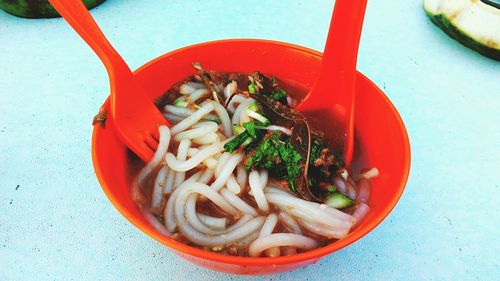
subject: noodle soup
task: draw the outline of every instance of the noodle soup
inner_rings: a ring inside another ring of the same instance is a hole
[[[296,95],[288,95],[289,88],[282,88],[279,78],[256,72],[247,74],[235,73],[207,72],[198,64],[193,64],[199,73],[175,85],[155,102],[172,126],[159,126],[159,145],[152,160],[141,169],[132,184],[131,192],[134,200],[142,210],[149,222],[162,233],[184,243],[207,250],[230,255],[258,257],[262,256],[275,257],[283,255],[291,255],[316,248],[346,236],[363,218],[369,210],[370,179],[379,175],[376,168],[365,170],[355,179],[344,165],[342,156],[334,154],[335,149],[329,146],[323,132],[311,127],[307,119],[292,108],[297,104]]]

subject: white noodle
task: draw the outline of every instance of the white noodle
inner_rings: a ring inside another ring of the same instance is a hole
[[[214,106],[213,103],[209,103],[205,104],[199,109],[192,114],[187,117],[183,120],[178,123],[171,128],[171,134],[174,135],[183,131],[187,129],[192,126],[199,121],[207,114],[214,110]]]
[[[175,214],[179,228],[182,234],[191,241],[199,245],[206,246],[212,246],[225,245],[239,240],[249,235],[261,227],[264,222],[264,217],[257,217],[252,219],[244,225],[233,231],[226,233],[223,235],[214,236],[201,233],[197,231],[187,222],[184,213],[185,204],[188,196],[194,192],[201,194],[209,198],[213,202],[224,210],[228,211],[233,208],[221,197],[219,199],[219,194],[205,185],[196,183],[189,183],[179,188],[180,192],[176,199],[175,206]]]
[[[229,158],[231,157],[231,154],[227,152],[225,152],[219,157],[217,165],[215,169],[215,176],[217,177]]]
[[[350,220],[346,220],[338,216],[335,216],[326,210],[327,208],[335,210],[337,209],[320,207],[320,204],[296,198],[275,193],[266,193],[266,196],[270,203],[275,205],[293,215],[299,218],[318,223],[335,228],[350,228],[356,220],[352,216]]]
[[[235,104],[239,104],[246,100],[247,99],[244,95],[238,94],[236,95],[233,96],[233,97],[230,101],[227,106],[227,110],[231,113],[233,114],[234,113],[236,109]]]
[[[169,232],[174,232],[177,226],[175,219],[174,208],[175,199],[176,199],[179,192],[179,188],[175,190],[171,193],[171,194],[164,209],[163,218],[164,216],[165,225]],[[195,182],[202,179],[205,175],[207,171],[200,171],[194,174],[183,183],[184,184],[191,182]]]
[[[249,184],[253,194],[253,196],[260,210],[267,212],[269,211],[269,206],[265,196],[263,192],[259,174],[260,173],[256,170],[252,170],[249,174]]]
[[[192,147],[188,149],[188,153],[187,156],[190,157],[194,156],[195,154],[199,152],[199,149],[198,148],[194,148]],[[178,136],[177,134],[176,136]]]
[[[267,186],[268,178],[268,171],[264,169],[263,169],[259,171],[260,183],[263,190],[265,190],[266,186]]]
[[[185,161],[186,159],[188,150],[191,145],[191,141],[187,139],[185,139],[180,142],[178,149],[177,160],[181,161]],[[174,188],[178,186],[185,181],[185,172],[177,171],[175,177],[174,184]]]
[[[175,135],[175,140],[179,142],[184,139],[192,139],[201,137],[210,133],[215,133],[218,129],[218,125],[214,122],[208,121],[204,121],[206,122],[200,122],[193,126],[195,128],[187,130]]]
[[[292,216],[287,213],[282,211],[279,215],[279,218],[283,225],[286,227],[293,233],[302,235],[302,231],[299,224],[297,222]]]
[[[252,257],[258,257],[264,250],[275,247],[286,246],[292,246],[300,249],[309,250],[317,247],[318,243],[314,239],[300,235],[296,234],[288,233],[276,233],[264,237],[258,238],[249,246],[249,255]]]
[[[226,99],[233,95],[236,92],[237,88],[237,82],[233,80],[229,83],[228,83],[224,89],[224,95]]]
[[[146,165],[139,173],[137,177],[137,180],[141,185],[143,182],[160,163],[163,159],[164,156],[167,152],[170,141],[171,131],[167,126],[163,125],[159,127],[160,140],[157,149],[152,158]]]
[[[207,167],[205,168],[211,169],[215,169],[215,168],[217,165],[218,161],[212,157],[211,157],[207,158],[207,159],[203,161],[203,164]]]
[[[259,234],[259,238],[267,236],[273,233],[274,228],[275,228],[278,221],[278,218],[276,214],[272,213],[273,214],[268,215],[263,225]],[[266,252],[267,256],[272,257],[276,257],[280,255],[280,248],[278,247],[274,247],[266,250]]]
[[[213,155],[224,150],[223,145],[224,147],[224,142],[220,143],[215,143],[201,150],[195,155],[189,159],[185,161],[181,161],[177,160],[175,156],[171,153],[166,153],[166,161],[170,168],[176,171],[187,171],[194,168],[198,165],[203,161]]]
[[[168,169],[168,173],[165,185],[163,189],[163,193],[166,194],[171,193],[173,189],[176,172],[173,170],[169,168]],[[168,167],[167,165],[164,166]]]
[[[167,126],[163,125],[159,127],[159,132],[160,136],[159,143],[157,149],[152,158],[141,171],[140,171],[131,187],[131,192],[133,200],[139,205],[141,205],[147,200],[142,193],[141,188],[144,182],[150,175],[153,171],[159,165],[168,149],[170,141],[170,130]]]
[[[156,218],[154,214],[147,210],[142,210],[143,214],[146,219],[157,231],[166,236],[170,236],[171,234],[166,228],[163,224],[161,224],[159,220]]]
[[[170,105],[166,105],[164,109],[167,112],[163,115],[170,121],[172,118],[172,122],[178,123],[179,122],[190,116],[196,112],[197,111],[190,108],[178,106]],[[220,120],[216,115],[209,113],[204,115],[204,116],[200,119],[204,121],[217,122],[215,123],[220,122]]]
[[[242,188],[246,186],[247,178],[247,172],[245,166],[242,164],[241,164],[237,166],[236,170],[237,174],[236,179],[240,187],[242,187]]]
[[[212,189],[207,185],[195,182],[188,182],[190,183],[183,184],[182,188],[187,195],[183,196],[187,198],[184,199],[185,202],[188,198],[188,195],[192,193],[198,193],[207,197],[215,204],[228,214],[235,215],[239,212],[225,200],[219,193]],[[179,198],[177,198],[175,202],[179,202]],[[185,204],[182,204],[183,208]],[[180,193],[178,197],[180,197]],[[177,206],[176,209],[177,211]]]
[[[290,129],[280,126],[272,125],[270,125],[264,128],[271,131],[280,131],[287,135],[291,136],[292,135],[292,131]]]
[[[246,100],[240,103],[234,112],[233,116],[232,117],[231,123],[234,125],[240,124],[240,116],[242,112],[245,112],[249,105],[256,101],[252,98],[247,98]]]
[[[316,223],[307,220],[301,219],[300,224],[305,227],[304,228],[313,233],[332,239],[332,238],[339,239],[344,237],[348,234],[349,230],[349,228],[333,228],[329,227]]]
[[[186,218],[193,228],[200,232],[210,234],[214,234],[211,230],[215,230],[204,224],[199,218],[197,213],[196,212],[196,201],[199,195],[195,194],[191,194],[185,203],[185,206]]]
[[[193,103],[194,103],[199,99],[201,98],[210,96],[210,93],[208,89],[204,88],[196,90],[194,92],[189,95],[188,100],[189,101]]]
[[[195,89],[197,89],[206,88],[205,84],[200,82],[194,82],[190,81],[186,83],[184,83]]]
[[[211,144],[217,142],[221,141],[220,140],[219,136],[215,133],[213,132],[206,134],[206,135],[195,138],[193,140],[194,143],[202,145],[207,144]]]
[[[223,128],[224,135],[227,137],[231,137],[232,135],[232,128],[231,121],[228,114],[227,110],[219,103],[214,101],[209,101],[208,104],[212,104],[213,108],[217,114],[221,121]]]
[[[244,158],[242,154],[241,153],[237,153],[233,155],[226,161],[226,162],[216,179],[211,185],[210,187],[216,191],[223,187],[230,176],[233,172],[236,167]]]
[[[248,109],[249,106],[247,106],[247,109],[241,111],[239,118],[239,124],[241,124],[251,121],[251,120],[248,113],[251,112]]]
[[[348,214],[333,208],[326,206],[328,205],[312,202],[298,198],[294,195],[288,192],[278,188],[274,187],[268,187],[270,188],[266,189],[266,193],[275,193],[290,197],[295,199],[298,200],[299,204],[303,204],[303,207],[308,206],[312,208],[318,208],[323,211],[329,214],[333,217],[337,217],[343,220],[350,221],[354,220],[352,216]]]
[[[241,187],[238,183],[234,175],[232,173],[226,182],[227,189],[231,191],[231,192],[235,194],[239,194],[241,191]]]
[[[196,90],[203,89],[203,88],[206,89],[204,84],[202,83],[192,82],[188,82],[184,84],[182,84],[179,88],[179,92],[184,95],[189,95],[193,94]]]
[[[253,216],[257,216],[258,214],[256,210],[251,206],[239,197],[235,195],[235,194],[225,188],[224,188],[220,190],[221,195],[233,206],[242,212],[249,215]]]
[[[213,175],[213,171],[210,169],[206,169],[201,175],[199,179],[198,178],[198,182],[205,184],[206,184],[212,179]]]
[[[168,113],[164,113],[163,115],[170,123],[175,124],[179,123],[180,121],[184,120],[184,117],[183,117],[176,115]]]
[[[225,230],[227,221],[227,218],[223,217],[214,217],[202,214],[198,214],[198,218],[205,224],[210,227],[214,229],[221,230]]]
[[[163,199],[163,187],[165,186],[166,180],[169,170],[168,166],[164,165],[165,166],[162,166],[158,173],[153,186],[152,199],[151,204],[151,208],[154,209],[159,208]]]
[[[252,233],[251,234],[235,243],[235,246],[239,248],[245,248],[249,246],[254,240],[258,238],[259,233],[256,231]]]
[[[265,123],[269,121],[269,120],[260,114],[252,110],[248,109],[246,111],[246,115],[263,123]],[[240,122],[242,122],[241,119]]]

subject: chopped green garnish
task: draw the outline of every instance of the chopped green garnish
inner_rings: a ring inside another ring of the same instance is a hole
[[[273,76],[271,79],[271,81],[273,85],[277,83],[277,81],[276,77]]]
[[[237,135],[245,131],[245,128],[241,125],[233,125],[233,133]]]
[[[321,157],[321,153],[324,148],[324,144],[319,142],[315,139],[313,139],[311,143],[311,149],[309,161],[309,165],[314,165],[314,161],[319,158]]]
[[[248,137],[241,145],[242,147],[246,147],[254,141],[254,138],[250,137]]]
[[[329,194],[332,194],[336,192],[337,190],[336,186],[333,184],[329,186],[327,190],[328,195]]]
[[[233,126],[233,131],[238,134],[235,138],[224,145],[225,151],[232,153],[242,145],[245,146],[249,145],[252,141],[256,139],[260,139],[264,134],[264,130],[262,129],[266,126],[258,120],[251,120],[253,121],[246,122],[240,125]]]
[[[286,142],[285,146],[278,146],[280,156],[286,167],[287,174],[286,178],[288,179],[290,189],[294,192],[297,192],[296,188],[294,183],[297,177],[301,174],[301,170],[300,161],[302,158],[298,152],[293,147],[290,142]]]
[[[233,139],[225,144],[224,147],[225,151],[232,153],[242,144],[247,140],[250,136],[247,131],[245,131],[240,134],[239,134]]]
[[[257,130],[256,126],[263,124],[262,123],[258,121],[254,120],[252,121],[246,122],[241,125],[245,128],[249,135],[255,138],[257,137],[256,133],[257,134],[256,130]]]
[[[334,192],[327,197],[325,204],[333,208],[340,209],[348,207],[354,205],[354,202],[350,199],[342,194],[338,192]]]
[[[181,98],[182,99],[178,99],[173,102],[174,107],[175,106],[182,107],[187,107],[188,103],[187,101]]]
[[[280,89],[270,94],[270,96],[271,98],[277,101],[281,101],[285,99],[286,99],[287,96],[286,91],[282,90],[284,89]]]
[[[256,102],[251,103],[248,107],[248,111],[249,110],[256,112],[259,111],[258,103]]]
[[[300,162],[302,158],[298,152],[296,151],[288,140],[281,140],[279,132],[275,131],[272,135],[263,141],[257,146],[252,149],[253,154],[248,158],[245,166],[247,170],[254,168],[262,168],[271,170],[274,175],[279,178],[288,180],[290,189],[294,192],[297,192],[294,182],[301,173],[302,168],[301,167]]]
[[[256,90],[257,84],[254,82],[253,82],[248,85],[248,89],[250,93],[254,94],[258,91]]]
[[[261,168],[270,169],[274,167],[276,162],[279,160],[279,153],[277,148],[274,144],[274,140],[277,139],[278,134],[276,131],[272,136],[266,139],[257,146],[254,154],[247,159],[246,165],[246,169],[249,170],[252,168]]]

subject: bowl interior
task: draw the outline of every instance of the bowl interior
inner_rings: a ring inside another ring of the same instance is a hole
[[[373,180],[372,195],[370,199],[371,210],[362,223],[345,238],[322,248],[292,256],[276,258],[252,258],[230,257],[190,247],[162,235],[148,224],[132,200],[129,192],[130,170],[127,160],[131,154],[114,134],[114,125],[111,119],[107,119],[105,127],[95,126],[92,145],[93,160],[97,176],[108,198],[122,214],[145,233],[180,253],[230,264],[261,265],[276,265],[303,261],[309,259],[316,259],[351,244],[366,234],[382,221],[392,209],[401,195],[409,173],[410,153],[408,138],[404,125],[398,113],[382,91],[364,76],[358,72],[356,87],[357,91],[355,116],[356,146],[353,165],[361,167],[377,167],[380,171],[380,176]],[[196,45],[177,50],[160,57],[146,64],[135,72],[137,78],[152,99],[162,94],[173,84],[195,73],[191,65],[195,61],[201,62],[205,68],[223,71],[249,72],[257,70],[273,75],[285,81],[288,87],[306,89],[311,87],[319,70],[321,54],[306,48],[283,43],[260,40],[225,40]],[[109,110],[109,101],[103,106]],[[324,124],[327,129],[329,124]]]

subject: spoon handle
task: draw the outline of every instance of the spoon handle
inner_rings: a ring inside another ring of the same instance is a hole
[[[357,57],[361,33],[367,0],[336,0],[323,55],[321,69],[317,80],[309,94],[305,99],[307,102],[307,107],[312,108],[319,112],[332,112],[341,123],[343,128],[339,130],[345,132],[343,144],[345,161],[347,166],[351,162],[354,146],[354,116],[356,65]]]
[[[73,28],[88,45],[93,49],[105,66],[110,77],[114,77],[117,71],[120,71],[120,75],[128,72],[132,78],[132,72],[125,62],[109,42],[104,35],[81,0],[48,0],[59,13]]]
[[[339,85],[355,85],[354,81],[356,74],[355,75],[357,57],[367,0],[337,0],[335,6],[332,17],[326,42],[322,60],[322,69],[321,74],[318,79],[329,81],[330,85],[334,81]]]
[[[354,147],[354,117],[355,93],[356,67],[359,45],[367,2],[367,0],[336,0],[335,7],[331,22],[323,56],[322,71],[317,83],[321,85],[334,85],[335,93],[338,97],[339,104],[343,106],[345,111],[344,114],[346,130],[344,153],[346,165],[349,165],[352,159]]]

